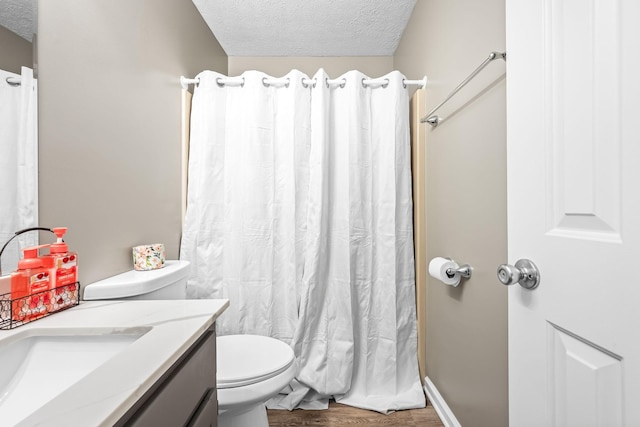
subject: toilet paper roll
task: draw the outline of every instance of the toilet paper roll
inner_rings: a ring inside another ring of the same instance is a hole
[[[140,271],[160,269],[165,266],[165,249],[163,244],[152,244],[148,245],[142,245],[133,247],[133,257],[134,269]]]
[[[461,277],[458,273],[452,277],[449,277],[446,272],[450,268],[454,270],[460,267],[455,261],[440,257],[435,257],[430,261],[429,266],[429,274],[433,277],[439,280],[448,285],[456,287],[460,283]]]

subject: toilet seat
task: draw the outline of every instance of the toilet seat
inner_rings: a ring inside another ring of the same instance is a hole
[[[217,337],[217,389],[223,389],[240,387],[257,383],[276,376],[288,369],[295,361],[293,350],[285,343],[276,339],[257,335],[229,335]]]

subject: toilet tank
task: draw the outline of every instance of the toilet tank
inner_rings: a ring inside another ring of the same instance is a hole
[[[165,261],[165,267],[156,270],[142,271],[131,270],[121,274],[93,283],[84,286],[83,300],[134,299],[147,300],[186,299],[186,287],[190,262],[181,260]]]

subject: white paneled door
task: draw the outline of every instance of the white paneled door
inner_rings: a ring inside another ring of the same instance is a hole
[[[640,426],[640,0],[507,0],[507,115],[508,167],[508,239],[509,265],[526,258],[536,263],[542,277],[539,286],[531,291],[515,283],[509,287],[509,350],[510,426]]]

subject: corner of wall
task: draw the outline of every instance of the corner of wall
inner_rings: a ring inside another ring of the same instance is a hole
[[[454,289],[426,277],[426,374],[461,424],[482,427],[506,426],[508,422],[507,305],[506,290],[495,283],[495,267],[506,258],[506,129],[504,67],[493,64],[440,109],[446,119],[437,129],[424,123],[426,160],[426,261],[435,256],[450,257],[474,266],[474,276]],[[421,0],[416,2],[413,13],[393,58],[393,66],[407,76],[427,75],[426,102],[428,110],[438,104],[492,51],[504,49],[505,43],[505,5],[503,0],[488,0],[481,2],[473,0]],[[470,198],[452,198],[448,195],[466,193],[482,195]],[[477,327],[472,325],[482,325],[480,334]]]

